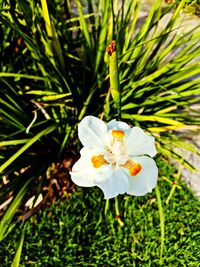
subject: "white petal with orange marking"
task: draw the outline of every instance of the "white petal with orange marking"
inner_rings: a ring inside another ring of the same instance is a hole
[[[129,176],[129,188],[127,191],[128,194],[136,196],[141,196],[146,194],[147,193],[152,191],[152,190],[156,185],[158,177],[158,170],[156,164],[154,160],[147,156],[141,156],[139,157],[135,157],[131,159],[135,162],[137,162],[142,166],[141,170],[137,175],[133,176]]]

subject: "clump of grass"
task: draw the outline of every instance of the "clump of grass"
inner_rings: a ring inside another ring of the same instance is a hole
[[[102,198],[102,194],[99,189],[81,189],[79,188],[76,193],[72,194],[70,198],[60,200],[57,204],[45,209],[32,217],[28,223],[26,231],[21,262],[21,267],[30,266],[46,266],[50,267],[59,266],[67,266],[71,267],[78,266],[136,266],[140,266],[144,267],[151,266],[160,266],[160,232],[158,208],[156,201],[155,192],[144,197],[137,197],[121,196],[120,201],[120,207],[124,223],[124,227],[120,227],[115,219],[114,212],[114,201],[110,203],[111,205],[106,217],[104,215],[104,208],[105,202]],[[166,178],[174,180],[174,175],[175,169],[158,159],[157,162],[161,169],[159,185],[165,216],[165,243],[163,257],[163,266],[171,266],[175,267],[186,266],[198,266],[200,258],[200,245],[199,241],[200,235],[200,204],[183,182],[179,181],[180,189],[177,188],[168,206],[165,202],[167,198],[171,187]],[[5,267],[10,265],[14,253],[17,247],[17,243],[21,229],[16,229],[15,233],[7,236],[3,241],[1,246],[0,257]]]

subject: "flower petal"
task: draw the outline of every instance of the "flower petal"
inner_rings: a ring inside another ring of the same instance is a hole
[[[80,186],[87,187],[95,186],[94,182],[93,181],[93,177],[92,172],[93,174],[93,169],[91,160],[92,156],[96,153],[94,151],[87,148],[83,147],[80,152],[81,154],[81,158],[74,164],[72,168],[72,172],[70,172],[71,178],[74,183]]]
[[[91,116],[87,116],[83,118],[83,120],[79,123],[78,128],[78,135],[80,140],[83,145],[84,146],[90,148],[90,149],[95,148],[99,148],[104,149],[104,147],[109,145],[109,136],[107,131],[107,127],[105,123],[101,120],[95,117]]]
[[[79,186],[86,187],[91,187],[95,186],[95,185],[92,178],[93,178],[91,173],[85,170],[80,172],[76,172],[74,171],[70,172],[71,178],[74,183]]]
[[[128,194],[136,196],[140,196],[144,195],[149,192],[151,192],[154,187],[156,186],[158,175],[158,170],[155,161],[151,158],[147,156],[142,156],[140,157],[136,157],[132,158],[133,161],[140,164],[142,168],[140,172],[136,175],[132,177],[129,173],[129,188],[127,191]]]
[[[113,129],[126,131],[126,130],[130,129],[130,127],[127,123],[119,121],[117,121],[114,119],[112,120],[106,124],[108,129],[109,130],[113,130]]]
[[[127,175],[124,172],[121,167],[113,167],[112,165],[108,165],[107,168],[104,169],[103,173],[99,173],[99,172],[95,174],[94,181],[97,186],[100,187],[104,194],[104,198],[107,199],[115,197],[119,194],[123,194],[127,191],[129,187],[129,183]],[[104,177],[104,179],[100,178],[103,177]]]
[[[130,156],[141,156],[146,154],[152,157],[156,155],[157,153],[155,146],[155,141],[154,137],[151,136],[144,132],[141,128],[137,127],[133,127],[131,130],[130,134],[127,137],[125,141],[125,145],[127,153]]]

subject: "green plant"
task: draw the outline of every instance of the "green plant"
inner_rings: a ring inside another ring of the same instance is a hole
[[[94,2],[86,1],[82,4],[79,0],[75,1],[76,7],[72,8],[70,1],[65,1],[62,7],[52,0],[48,7],[46,1],[17,0],[19,1],[4,1],[1,5],[0,15],[2,39],[0,46],[1,57],[0,89],[0,176],[8,179],[8,183],[1,183],[0,192],[0,202],[4,203],[8,198],[14,196],[3,216],[0,224],[1,240],[12,230],[14,225],[9,223],[22,203],[33,195],[38,196],[44,187],[51,185],[55,169],[53,164],[62,163],[65,157],[76,158],[78,144],[76,131],[78,122],[87,114],[95,115],[108,120],[118,116],[113,102],[110,97],[108,73],[108,57],[105,52],[107,46],[114,38],[118,45],[118,55],[119,77],[121,92],[121,118],[132,125],[138,125],[155,135],[157,139],[159,152],[167,156],[172,156],[189,168],[194,169],[174,151],[174,146],[185,146],[181,141],[177,142],[176,138],[170,131],[182,129],[198,129],[200,121],[197,113],[190,105],[198,101],[196,97],[200,92],[199,63],[196,59],[200,52],[198,27],[185,32],[183,28],[178,26],[177,22],[184,3],[182,0],[175,10],[173,5],[162,8],[160,0],[156,0],[142,26],[138,28],[137,23],[139,19],[140,2],[125,0],[120,2],[103,0]],[[160,21],[169,11],[174,11],[169,21],[163,28],[159,26]],[[195,147],[187,146],[190,150],[195,151]],[[192,109],[196,114],[189,114]]]

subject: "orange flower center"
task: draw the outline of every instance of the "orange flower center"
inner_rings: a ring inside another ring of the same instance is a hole
[[[112,133],[111,133],[115,140],[116,137],[116,139],[120,139],[121,140],[124,136],[125,135],[124,131],[120,130],[112,130]]]
[[[93,156],[91,160],[94,168],[99,168],[105,164],[109,164],[108,163],[104,158],[103,155],[95,155],[97,156]]]
[[[142,170],[142,166],[138,163],[137,162],[133,162],[133,161],[129,159],[124,165],[123,167],[124,167],[128,169],[131,176],[135,176]]]
[[[133,164],[129,169],[129,173],[132,175],[130,176],[135,176],[141,171],[142,167],[139,163],[135,162],[137,163],[133,163]]]
[[[112,147],[111,148],[107,148],[105,149],[105,153],[102,155],[94,155],[91,159],[94,168],[97,169],[103,166],[103,165],[110,164],[114,166],[120,166],[126,168],[129,172],[131,176],[135,176],[142,170],[142,166],[137,162],[133,162],[128,156],[126,153],[123,142],[123,138],[125,134],[125,132],[121,130],[112,130],[111,132],[113,139]]]

